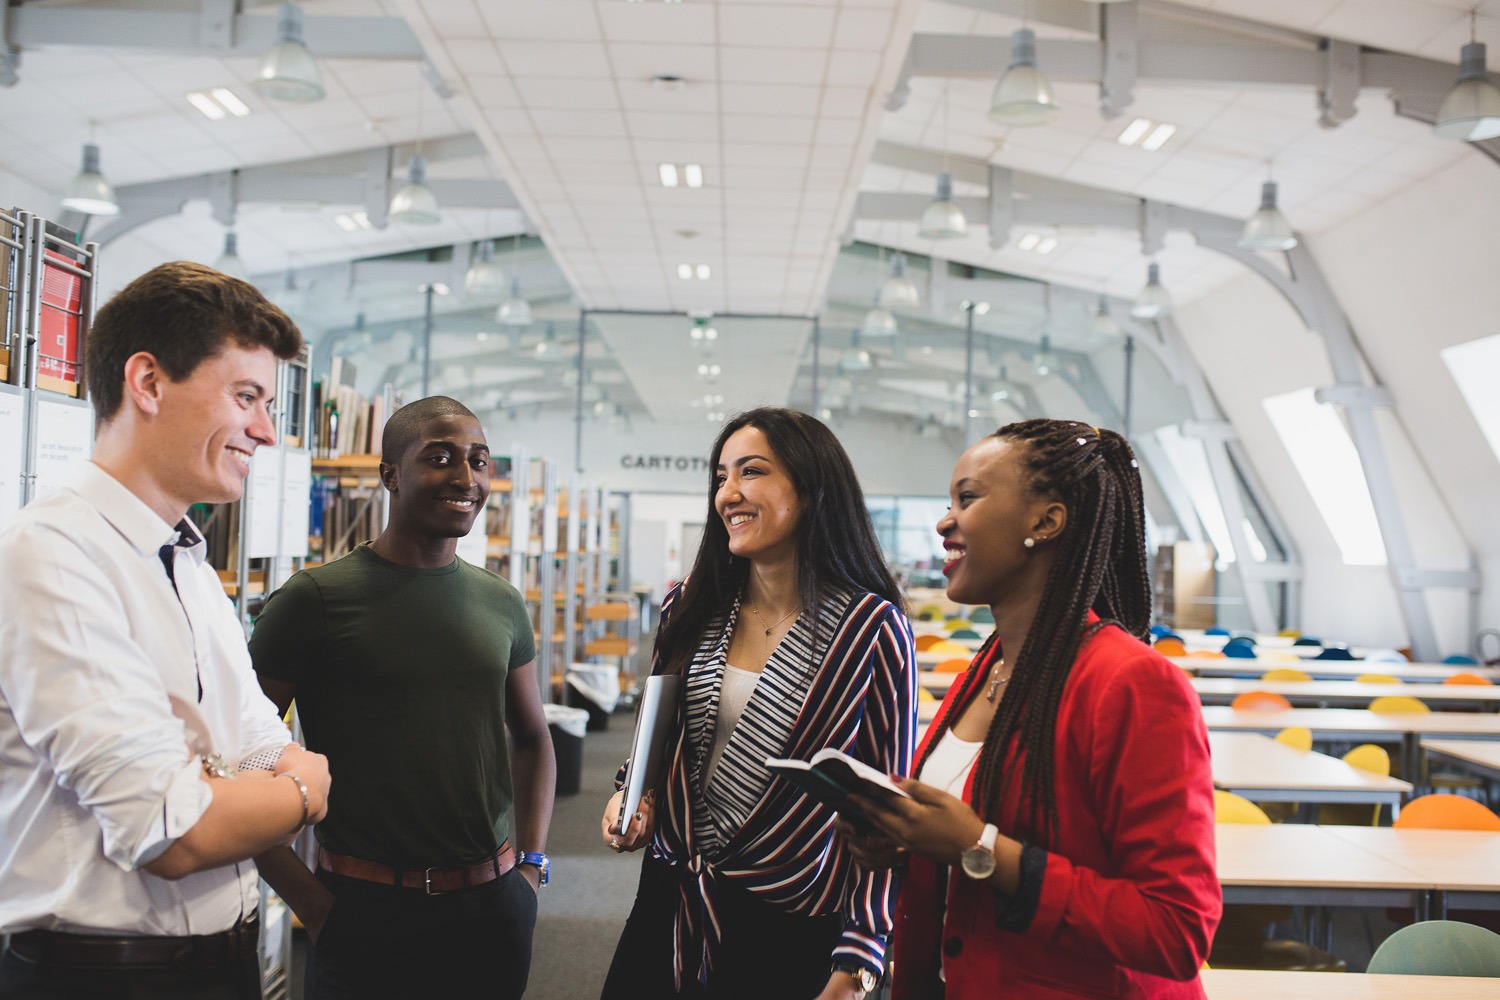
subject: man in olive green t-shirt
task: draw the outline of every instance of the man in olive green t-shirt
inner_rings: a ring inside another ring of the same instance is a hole
[[[264,875],[298,914],[314,939],[305,995],[318,998],[465,994],[482,982],[489,996],[520,997],[527,983],[537,890],[550,866],[543,852],[556,780],[552,748],[538,690],[530,619],[519,593],[504,579],[456,558],[456,540],[467,534],[489,493],[489,453],[480,423],[468,409],[448,397],[429,397],[396,411],[385,428],[380,472],[390,496],[390,523],[380,537],[333,563],[297,574],[268,600],[249,645],[262,688],[283,711],[295,695],[307,745],[327,755],[338,781],[327,819],[316,828],[319,847],[316,879],[289,851],[260,859]]]

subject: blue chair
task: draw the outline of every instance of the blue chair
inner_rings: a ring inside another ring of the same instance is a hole
[[[1347,648],[1338,646],[1330,646],[1324,648],[1314,659],[1320,660],[1339,661],[1353,661],[1355,658]]]
[[[989,607],[980,606],[973,609],[969,617],[970,621],[977,624],[994,624],[994,615]]]
[[[1430,920],[1412,924],[1397,931],[1384,941],[1369,960],[1368,973],[1495,978],[1500,976],[1500,935],[1472,924],[1449,920]]]
[[[1294,640],[1293,646],[1321,646],[1322,642],[1320,638],[1304,635]]]
[[[1228,639],[1225,646],[1234,645],[1240,645],[1255,648],[1255,643],[1253,639],[1243,636],[1235,636]]]
[[[1454,664],[1477,665],[1479,661],[1471,656],[1464,654],[1451,654],[1444,657],[1441,662],[1445,664]]]
[[[1169,628],[1159,624],[1150,625],[1149,631],[1152,638],[1155,639],[1163,637],[1171,633]]]
[[[1256,643],[1256,633],[1246,630],[1237,630],[1232,633],[1233,638],[1250,642],[1252,645]]]
[[[1214,626],[1205,630],[1205,635],[1224,636],[1229,636],[1230,634],[1228,630],[1218,626]]]
[[[1248,644],[1241,642],[1231,642],[1224,647],[1223,654],[1226,658],[1232,658],[1255,659],[1257,655],[1255,648]]]
[[[966,639],[973,640],[982,638],[978,632],[972,629],[961,628],[955,630],[949,634],[948,638],[953,639]]]

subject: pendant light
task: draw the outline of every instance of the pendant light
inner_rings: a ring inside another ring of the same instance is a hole
[[[1277,206],[1277,183],[1273,180],[1267,180],[1262,187],[1262,198],[1260,207],[1247,221],[1237,244],[1242,248],[1259,251],[1285,251],[1296,247],[1298,240],[1289,222]]]
[[[1482,141],[1500,136],[1500,88],[1490,81],[1486,68],[1486,45],[1477,41],[1477,11],[1471,11],[1471,42],[1462,47],[1458,79],[1440,104],[1433,128],[1434,133],[1442,137],[1471,141]]]
[[[483,296],[502,294],[508,285],[501,266],[493,260],[494,240],[484,240],[476,245],[474,258],[465,276],[465,290],[468,295]]]
[[[243,279],[247,277],[247,271],[243,262],[237,252],[237,237],[235,232],[231,230],[225,233],[223,251],[213,264],[214,268],[222,273],[232,277]]]
[[[417,138],[415,151],[409,163],[407,183],[397,191],[388,208],[388,217],[392,221],[410,224],[433,225],[441,221],[437,200],[426,180],[427,160],[421,155],[423,91],[426,85],[421,76],[419,63],[417,113]]]
[[[1141,290],[1131,308],[1131,314],[1134,318],[1151,320],[1158,319],[1171,314],[1173,310],[1173,303],[1170,295],[1161,283],[1159,265],[1153,262],[1148,267],[1148,281]]]
[[[1012,59],[1009,67],[998,83],[992,95],[989,118],[996,123],[1008,125],[1039,125],[1052,121],[1061,111],[1050,83],[1036,66],[1035,33],[1024,26],[1012,35]]]
[[[897,336],[900,331],[896,316],[888,309],[881,305],[877,299],[876,305],[866,313],[860,328],[861,336],[881,338]]]
[[[113,188],[103,176],[100,169],[100,151],[97,145],[91,142],[84,145],[81,172],[72,180],[60,204],[67,209],[89,215],[113,216],[120,214],[120,208]]]
[[[497,320],[501,325],[515,327],[529,326],[533,321],[533,314],[529,302],[521,296],[518,269],[515,265],[519,254],[519,234],[513,238],[513,261],[510,294],[499,306],[497,312]]]
[[[948,86],[945,81],[943,92],[942,119],[942,138],[944,154],[944,169],[936,176],[935,199],[924,211],[919,221],[918,236],[934,240],[963,238],[967,236],[967,222],[962,212],[953,200],[952,175],[948,168]]]
[[[877,295],[877,306],[888,308],[897,307],[914,307],[920,304],[920,294],[918,289],[908,276],[908,261],[904,253],[898,251],[892,255],[888,276],[882,285]]]
[[[870,370],[873,366],[873,361],[869,352],[860,346],[860,331],[855,331],[848,346],[841,356],[838,365],[838,370],[843,373],[862,372]]]
[[[1090,327],[1092,334],[1111,337],[1121,334],[1121,329],[1109,311],[1107,296],[1100,294],[1098,301],[1097,310]]]
[[[548,322],[542,340],[535,346],[534,355],[541,360],[557,360],[561,350],[556,337],[555,324]],[[572,369],[572,376],[576,380],[576,369]],[[527,305],[528,321],[530,321],[529,304]]]
[[[998,377],[992,387],[990,397],[992,417],[997,421],[1004,421],[1007,417],[1009,409],[1014,408],[1013,401],[1013,385],[1008,378],[1006,366],[1000,365],[998,372]]]
[[[251,87],[264,97],[280,100],[305,103],[323,99],[325,93],[317,63],[303,41],[303,12],[297,4],[285,2],[280,5],[278,24],[278,40],[264,58],[256,75],[251,81]]]
[[[1051,349],[1050,334],[1044,332],[1040,340],[1037,353],[1033,356],[1033,370],[1040,376],[1046,376],[1057,370],[1059,362],[1056,353]]]

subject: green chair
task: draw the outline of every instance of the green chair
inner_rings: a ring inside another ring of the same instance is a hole
[[[1384,941],[1372,956],[1367,969],[1369,973],[1500,978],[1500,935],[1471,924],[1448,920],[1430,920],[1412,924],[1397,931]]]
[[[976,624],[994,624],[994,615],[989,607],[980,606],[973,609],[969,616],[970,621]]]
[[[976,630],[972,629],[959,628],[949,633],[949,639],[961,639],[974,640],[982,638]]]

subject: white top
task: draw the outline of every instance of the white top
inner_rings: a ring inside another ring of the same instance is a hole
[[[185,935],[221,932],[254,911],[259,895],[255,867],[250,861],[167,881],[142,869],[205,814],[213,794],[201,777],[200,753],[215,752],[231,763],[289,743],[288,733],[255,680],[241,627],[205,554],[205,543],[189,524],[185,539],[118,481],[90,462],[73,485],[30,504],[0,531],[0,766],[0,933],[42,928],[88,933]],[[176,591],[159,554],[171,543]]]
[[[732,733],[755,690],[761,675],[757,672],[748,671],[726,664],[720,694],[714,742],[704,773],[704,786],[709,784]]]
[[[983,744],[959,739],[950,729],[943,736],[928,758],[917,778],[924,783],[961,799],[970,773]]]

